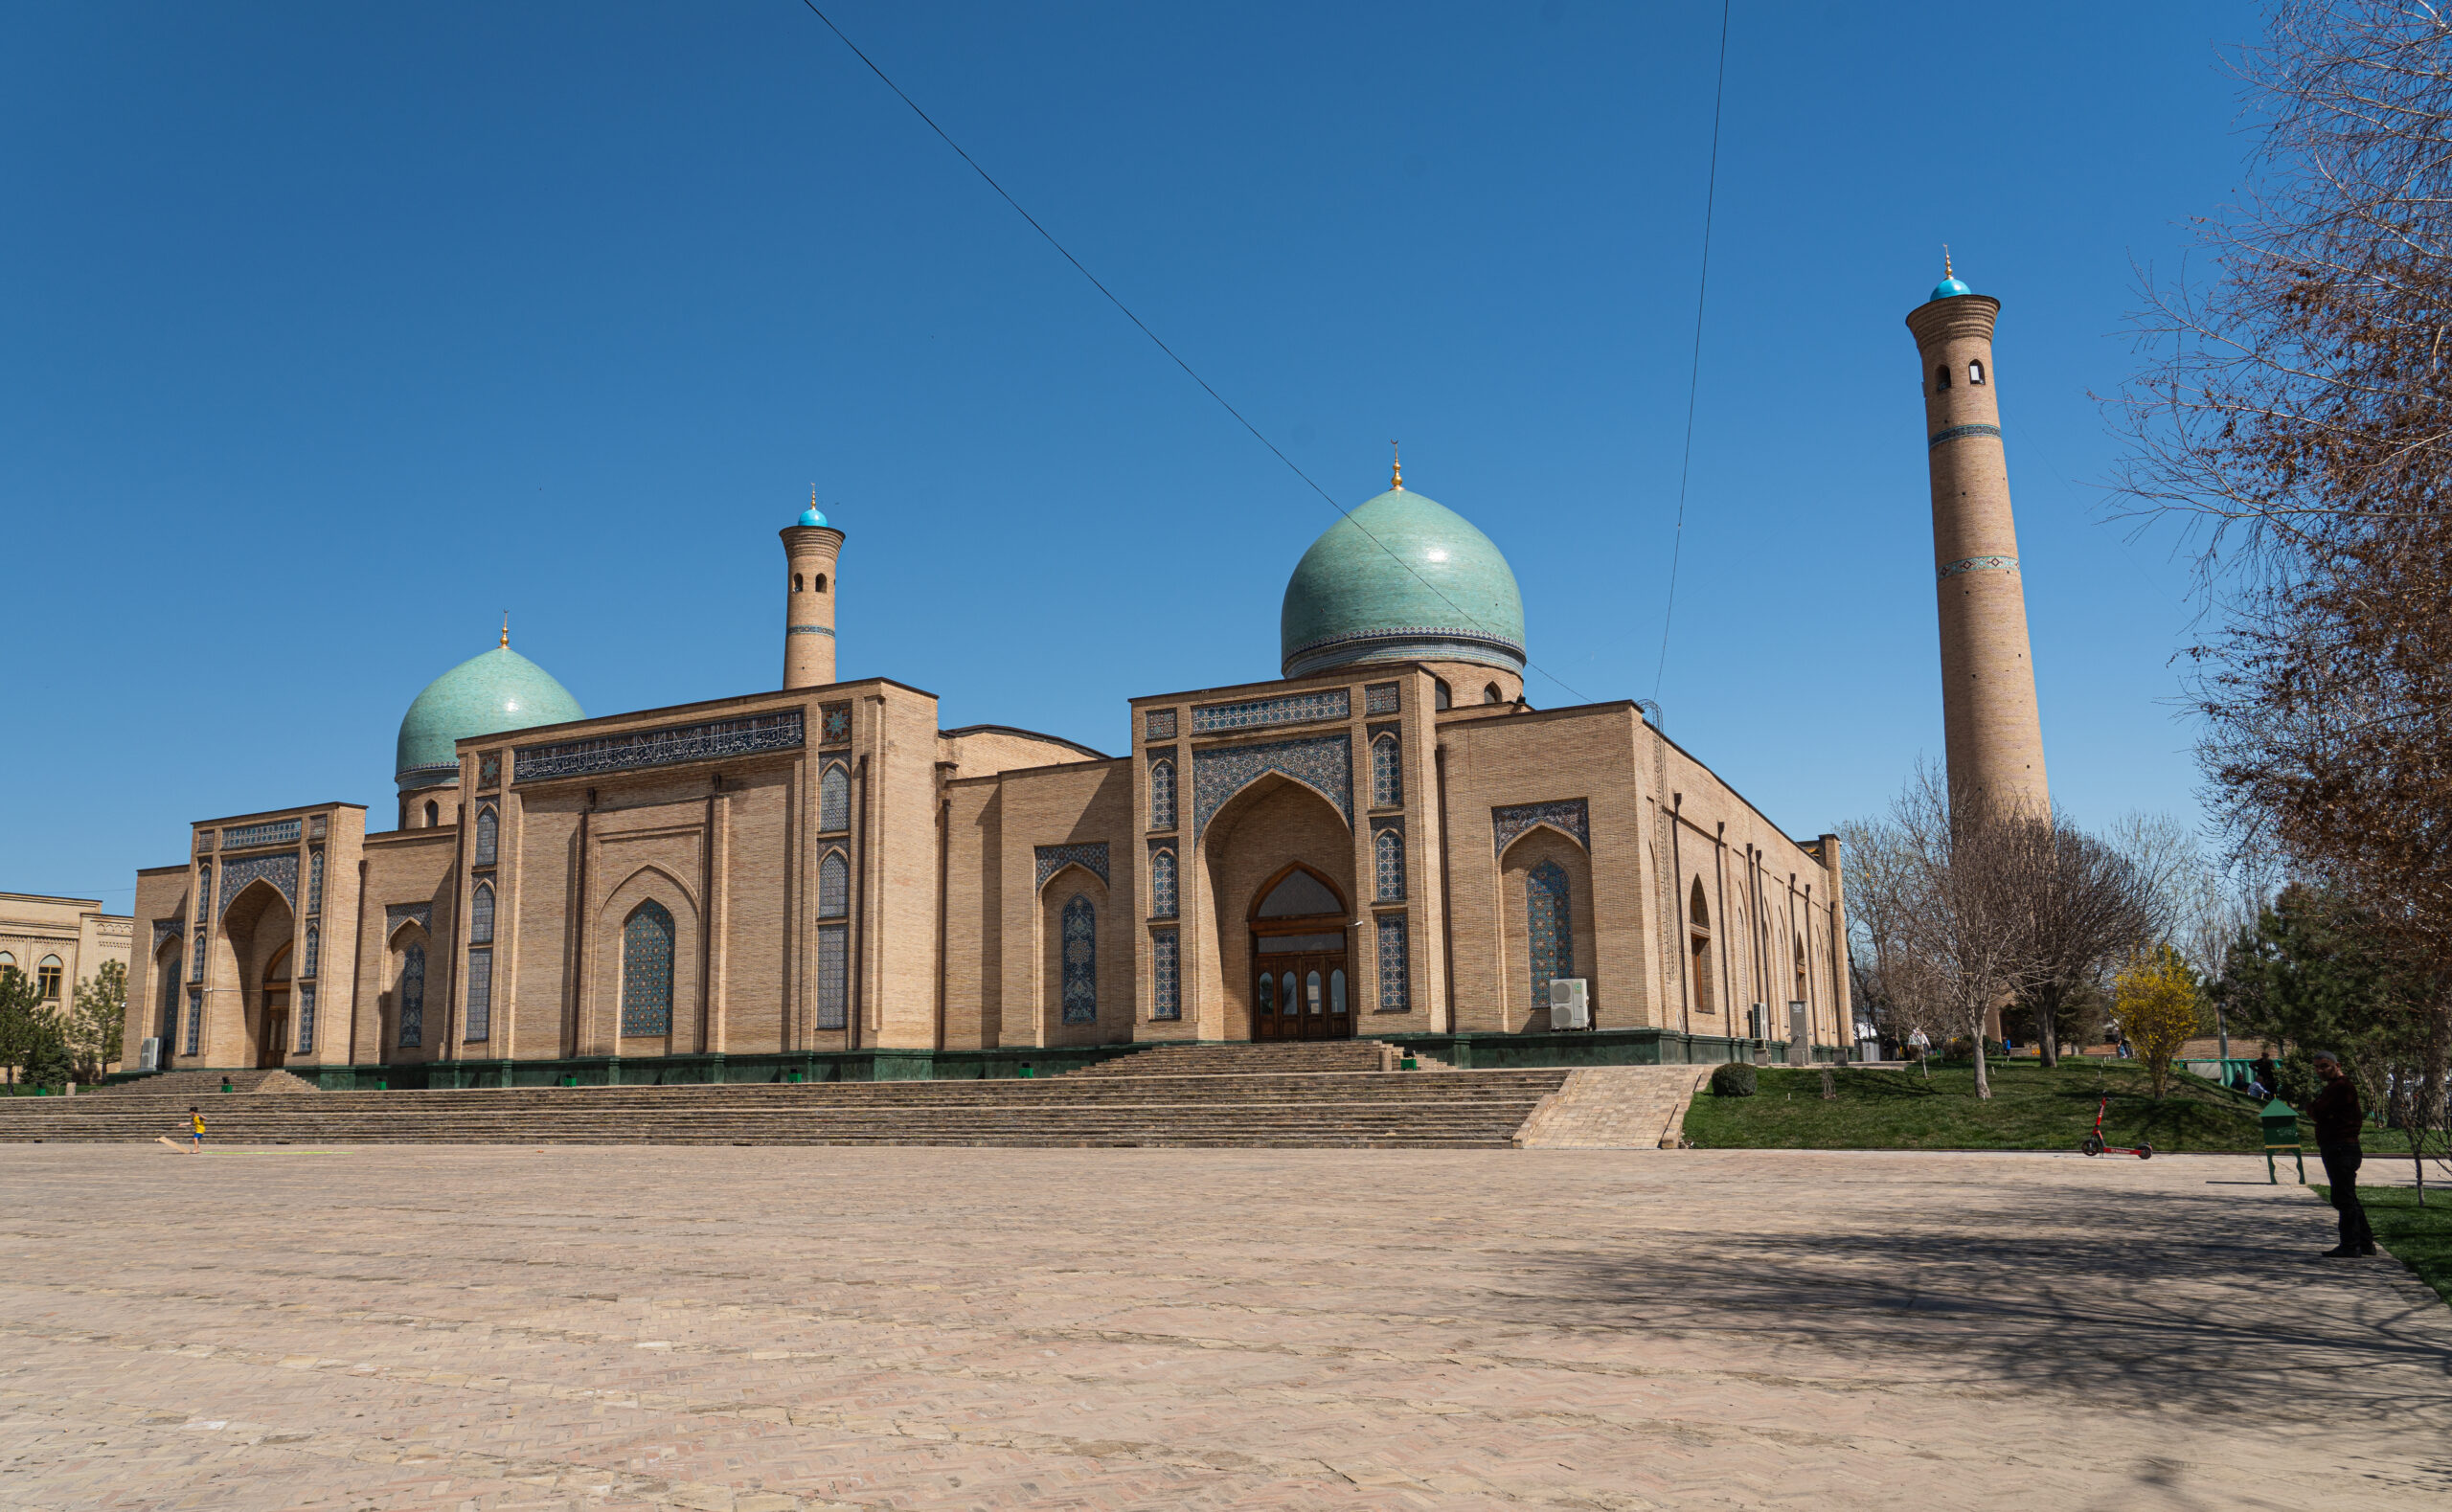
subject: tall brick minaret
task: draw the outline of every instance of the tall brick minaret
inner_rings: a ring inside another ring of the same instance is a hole
[[[1945,276],[1929,300],[1905,317],[1918,344],[1925,399],[1948,775],[1953,792],[1983,791],[1997,801],[2041,814],[2050,807],[2027,620],[1997,402],[1991,340],[2000,302],[1972,292],[1950,269],[1945,256]]]
[[[787,555],[789,582],[783,686],[785,689],[825,686],[835,681],[836,658],[835,621],[836,565],[845,533],[829,525],[813,501],[795,525],[779,532]]]

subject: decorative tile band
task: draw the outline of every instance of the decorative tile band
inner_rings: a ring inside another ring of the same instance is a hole
[[[222,869],[220,913],[224,915],[238,894],[256,879],[265,880],[277,889],[292,908],[296,908],[299,874],[298,857],[295,852],[276,852],[225,862]]]
[[[152,949],[157,952],[167,938],[182,935],[184,928],[183,920],[177,918],[152,920]]]
[[[1035,846],[1036,879],[1034,886],[1042,886],[1058,870],[1067,865],[1079,864],[1093,872],[1103,884],[1109,881],[1108,845],[1104,841]]]
[[[431,903],[387,905],[386,910],[386,937],[403,920],[413,920],[420,927],[430,931]]]
[[[1994,570],[2015,572],[2018,567],[2018,558],[2007,555],[1985,555],[1962,559],[1939,569],[1937,580],[1943,580],[1967,572]]]
[[[1194,733],[1210,733],[1349,717],[1351,711],[1350,694],[1344,688],[1299,694],[1227,704],[1195,707],[1192,712]]]
[[[293,844],[302,836],[302,822],[297,819],[288,819],[226,829],[222,836],[222,846],[224,850]]]
[[[1422,661],[1457,661],[1494,666],[1521,674],[1527,662],[1523,647],[1502,638],[1463,631],[1438,629],[1404,629],[1359,633],[1312,643],[1286,655],[1282,662],[1283,676],[1301,677],[1332,668],[1385,662]]]
[[[805,743],[803,711],[789,711],[624,734],[515,748],[514,780],[521,782],[642,769],[801,748]]]
[[[820,704],[821,745],[848,744],[850,740],[851,706],[849,702]]]
[[[836,632],[831,628],[813,625],[793,625],[788,627],[788,633],[796,635],[820,635],[834,639]]]
[[[1172,739],[1177,733],[1177,712],[1173,708],[1149,710],[1145,712],[1145,739]]]
[[[1517,805],[1492,807],[1494,851],[1502,854],[1512,842],[1536,825],[1547,824],[1569,833],[1588,851],[1590,847],[1588,825],[1588,800],[1578,799]]]
[[[1215,813],[1232,797],[1264,774],[1277,773],[1313,788],[1333,802],[1350,826],[1353,816],[1350,736],[1340,735],[1193,752],[1194,834],[1196,841]]]
[[[1368,685],[1365,690],[1365,712],[1372,715],[1399,712],[1400,704],[1400,684],[1392,682]]]
[[[1987,437],[1998,439],[2004,434],[1999,426],[1986,423],[1972,423],[1948,427],[1931,436],[1928,440],[1928,450],[1936,448],[1947,441],[1967,437]]]

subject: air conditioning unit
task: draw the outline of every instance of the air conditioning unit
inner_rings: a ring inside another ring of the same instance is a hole
[[[1554,1029],[1588,1029],[1590,1026],[1586,981],[1582,979],[1554,979],[1550,983],[1550,1027]]]
[[[149,1072],[162,1071],[163,1041],[160,1037],[148,1037],[141,1042],[139,1070]]]

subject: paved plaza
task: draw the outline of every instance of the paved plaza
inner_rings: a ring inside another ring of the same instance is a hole
[[[258,1509],[1354,1507],[2441,1508],[2452,1490],[2452,1313],[2394,1263],[2320,1263],[2330,1213],[2247,1160],[1625,1151],[1403,1152],[741,1148],[230,1148],[193,1159],[159,1147],[17,1146],[0,1152],[0,1507]]]

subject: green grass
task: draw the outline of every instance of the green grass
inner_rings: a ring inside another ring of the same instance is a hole
[[[2146,1072],[2134,1064],[2067,1061],[2049,1072],[2034,1063],[1995,1063],[1988,1069],[1993,1096],[1987,1102],[1973,1095],[1973,1066],[1964,1062],[1933,1065],[1929,1081],[1918,1072],[1851,1070],[1836,1072],[1837,1100],[1823,1101],[1819,1070],[1762,1070],[1759,1094],[1751,1098],[1719,1098],[1706,1090],[1696,1095],[1683,1127],[1693,1146],[1706,1148],[1954,1149],[2076,1150],[2093,1123],[2100,1092],[2112,1095],[2102,1124],[2107,1142],[2119,1146],[2148,1140],[2157,1152],[2256,1152],[2263,1143],[2253,1102],[2199,1078],[2176,1074],[2164,1099],[2150,1098]]]
[[[2431,1187],[2426,1207],[2418,1206],[2418,1193],[2411,1188],[2360,1185],[2360,1197],[2380,1248],[2396,1257],[2448,1303],[2452,1303],[2452,1190]],[[2328,1187],[2311,1184],[2311,1190],[2329,1203]]]

